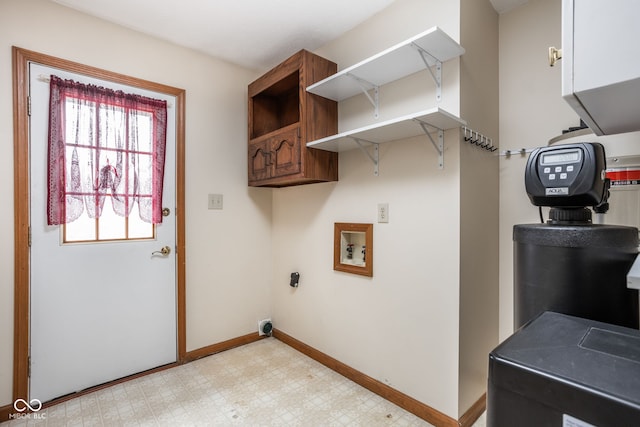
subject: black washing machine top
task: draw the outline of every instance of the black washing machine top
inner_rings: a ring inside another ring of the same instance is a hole
[[[544,312],[502,343],[492,352],[492,356],[508,361],[516,362],[520,365],[551,376],[602,391],[634,404],[640,409],[640,331],[553,312]]]
[[[517,418],[534,420],[531,425],[573,425],[559,423],[563,416],[568,414],[593,425],[604,426],[640,425],[640,331],[633,329],[547,311],[526,324],[492,351],[489,357],[488,419],[493,420],[491,426],[505,425]]]

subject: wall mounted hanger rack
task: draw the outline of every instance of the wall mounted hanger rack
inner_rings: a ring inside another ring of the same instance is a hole
[[[492,139],[472,129],[462,125],[464,141],[479,148],[484,149],[492,153],[497,151],[498,147],[494,146]],[[518,150],[504,150],[496,153],[496,155],[508,158],[515,155],[525,156],[535,150],[535,148],[530,148],[528,149],[522,148]]]
[[[469,143],[470,145],[475,146],[479,148],[484,149],[489,152],[494,152],[499,148],[495,146],[494,147],[492,139],[476,131],[465,126],[463,126],[464,141]]]

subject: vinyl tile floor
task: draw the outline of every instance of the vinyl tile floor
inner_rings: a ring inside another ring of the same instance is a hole
[[[248,426],[430,426],[430,424],[324,366],[274,338],[268,338],[194,361],[189,363],[122,383],[43,409],[38,414],[39,418],[15,419],[1,425],[4,427],[25,426]],[[484,414],[473,427],[485,427]]]

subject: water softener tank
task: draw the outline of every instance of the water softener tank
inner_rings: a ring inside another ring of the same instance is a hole
[[[637,257],[639,240],[637,227],[592,224],[592,210],[601,215],[607,212],[610,182],[606,176],[606,159],[603,145],[596,143],[578,143],[537,148],[528,158],[525,173],[525,188],[532,204],[539,207],[541,223],[517,225],[513,228],[514,254],[514,324],[516,331],[489,355],[489,376],[487,394],[487,426],[601,426],[638,425],[639,408],[633,399],[625,401],[624,396],[635,395],[633,373],[640,373],[640,344],[633,331],[619,326],[638,329],[639,319],[638,290],[627,288],[627,276]],[[544,223],[542,207],[549,207],[549,220]]]
[[[622,326],[639,329],[638,290],[627,288],[627,275],[638,254],[638,230],[633,227],[592,224],[590,206],[597,214],[608,211],[609,181],[606,177],[606,160],[604,148],[600,143],[578,143],[538,148],[529,157],[525,171],[525,185],[527,194],[533,205],[551,207],[547,223],[514,226],[514,325],[516,330],[544,311],[551,311]]]
[[[515,225],[513,230],[514,250],[514,321],[516,330],[544,311],[552,311],[607,323],[638,329],[639,323],[638,290],[627,288],[626,276],[638,253],[638,230],[633,227],[587,224],[573,225],[551,224]]]

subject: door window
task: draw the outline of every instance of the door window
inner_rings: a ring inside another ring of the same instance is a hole
[[[63,225],[62,241],[66,243],[139,239],[155,238],[155,224],[161,222],[162,189],[166,140],[166,101],[162,101],[62,79],[51,75],[51,89],[49,123],[48,200],[48,225]]]

